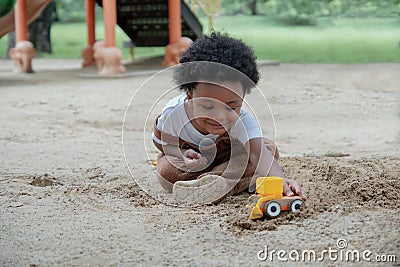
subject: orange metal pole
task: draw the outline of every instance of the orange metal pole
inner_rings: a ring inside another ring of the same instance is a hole
[[[178,41],[181,37],[182,33],[181,28],[181,1],[179,0],[168,0],[168,4],[169,22],[169,42],[170,44],[174,44],[178,42]]]
[[[85,0],[86,18],[86,22],[88,33],[88,44],[92,46],[95,42],[95,0]]]
[[[17,0],[17,1],[14,8],[15,12],[15,20],[16,38],[16,42],[25,41],[28,39],[27,28],[26,4],[26,0]]]
[[[103,1],[103,6],[105,34],[105,47],[114,47],[116,46],[115,35],[115,28],[117,21],[117,13],[116,4],[117,6],[116,0],[107,0]]]

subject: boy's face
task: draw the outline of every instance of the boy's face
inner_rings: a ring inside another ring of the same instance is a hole
[[[193,107],[193,115],[194,119],[192,121],[193,126],[199,131],[204,134],[222,135],[234,125],[238,118],[243,101],[244,91],[241,83],[237,81],[227,81],[219,85],[207,83],[198,83],[192,94],[187,92],[190,107]]]

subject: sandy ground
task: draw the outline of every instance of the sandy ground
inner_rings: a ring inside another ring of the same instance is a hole
[[[400,64],[332,65],[260,65],[263,78],[259,86],[271,106],[276,126],[276,140],[281,152],[280,164],[287,176],[300,181],[309,197],[306,208],[299,213],[284,214],[276,220],[249,221],[248,192],[229,198],[218,204],[200,207],[182,208],[167,205],[146,194],[133,180],[125,162],[121,140],[124,114],[134,93],[157,69],[154,64],[138,63],[128,66],[128,75],[113,79],[96,77],[94,69],[80,70],[80,61],[34,59],[35,74],[11,74],[12,61],[0,59],[0,123],[0,266],[110,265],[133,266],[266,266],[320,265],[329,266],[367,265],[398,266],[400,261],[400,122]],[[157,150],[147,144],[151,124],[145,121],[147,114],[169,82],[167,75],[159,75],[156,81],[136,95],[124,133],[131,141],[124,150],[129,151],[128,165],[136,181],[154,180],[154,169],[145,161],[156,158]],[[250,94],[247,101],[264,112],[259,118],[266,133],[274,135],[265,102]],[[305,251],[315,251],[318,259],[323,254],[324,261],[302,260],[301,255]],[[349,252],[360,252],[360,262],[346,261]],[[265,247],[274,258],[265,258]],[[365,251],[371,263],[361,258]],[[286,252],[278,259],[277,250]],[[389,262],[376,262],[379,256]],[[297,251],[301,256],[295,261]]]

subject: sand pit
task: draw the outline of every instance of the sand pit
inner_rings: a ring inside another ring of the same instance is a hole
[[[79,70],[80,60],[48,60],[40,59],[34,61],[35,74],[19,75],[11,73],[12,61],[0,60],[0,98],[1,114],[0,151],[1,159],[0,182],[0,266],[95,265],[150,266],[291,266],[295,265],[344,266],[395,266],[399,264],[400,239],[400,117],[399,64],[331,65],[260,65],[263,78],[259,86],[270,103],[276,125],[276,141],[281,151],[280,163],[286,175],[299,181],[303,186],[309,198],[304,209],[297,213],[287,213],[274,220],[249,220],[248,192],[231,197],[216,205],[188,208],[179,208],[163,204],[145,193],[133,180],[126,166],[122,150],[121,133],[124,114],[130,99],[137,88],[159,69],[156,59],[131,65],[127,75],[113,79],[95,77],[95,69]],[[147,161],[156,158],[157,150],[149,147],[148,158],[143,157],[143,128],[148,129],[141,112],[153,104],[169,81],[166,77],[153,87],[145,90],[134,109],[138,115],[128,129],[132,144],[137,151],[129,160],[135,164],[131,174],[137,179],[155,178],[153,168]],[[326,254],[323,261],[317,260],[321,253],[329,248],[344,252],[371,251],[370,262],[363,260],[330,259]],[[288,258],[291,251],[316,251],[317,259],[306,260]],[[275,257],[262,260],[266,246],[271,251],[286,250],[286,262]],[[249,94],[249,101],[259,105],[263,104]],[[336,243],[345,240],[347,245],[340,249]],[[260,114],[261,123],[267,122],[268,116]],[[265,133],[272,133],[272,129],[264,128]],[[387,262],[376,262],[379,258]]]

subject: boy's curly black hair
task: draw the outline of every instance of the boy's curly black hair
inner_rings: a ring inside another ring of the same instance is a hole
[[[214,32],[209,36],[204,36],[195,41],[183,54],[180,59],[180,63],[184,63],[202,61],[218,63],[221,64],[183,64],[174,70],[174,80],[176,84],[180,85],[181,90],[189,90],[191,93],[198,83],[192,81],[211,81],[215,82],[232,81],[239,81],[242,83],[245,93],[249,93],[251,88],[259,82],[259,74],[253,49],[248,46],[241,40],[232,38],[226,34],[218,32]]]

